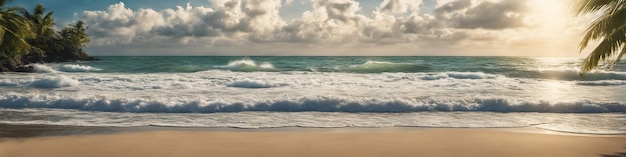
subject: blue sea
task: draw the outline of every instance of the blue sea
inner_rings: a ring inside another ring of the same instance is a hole
[[[42,64],[34,64],[37,74],[9,73],[0,74],[0,123],[78,126],[107,126],[124,127],[147,126],[228,128],[271,128],[290,127],[323,128],[360,127],[376,128],[381,127],[432,127],[455,128],[532,127],[549,130],[578,133],[601,134],[626,134],[626,64],[619,64],[611,68],[604,66],[599,70],[579,76],[581,58],[488,57],[241,57],[237,56],[225,57],[196,56],[180,57],[118,57],[102,56],[100,61]]]

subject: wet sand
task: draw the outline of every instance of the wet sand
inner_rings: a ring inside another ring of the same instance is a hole
[[[470,156],[501,157],[505,156],[516,157],[540,157],[557,156],[580,157],[626,157],[626,135],[584,135],[559,133],[529,128],[509,128],[479,129],[457,128],[367,128],[321,129],[290,128],[276,129],[180,129],[158,128],[129,129],[109,128],[108,132],[100,128],[82,128],[72,133],[77,128],[47,128],[56,132],[67,132],[63,134],[42,134],[41,128],[37,129],[32,126],[22,126],[2,125],[0,133],[14,130],[13,134],[0,134],[0,157],[37,157],[41,156],[56,157],[88,156],[95,157],[130,156],[147,156],[154,157],[177,156],[202,157],[206,156],[245,157],[253,156],[260,157],[289,156],[315,157],[344,156],[378,157],[383,156],[395,157],[434,156],[447,157]],[[21,135],[18,127],[30,128],[31,132],[27,135]],[[31,130],[41,130],[39,135]]]

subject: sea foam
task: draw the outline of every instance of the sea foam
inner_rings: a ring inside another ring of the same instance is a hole
[[[497,77],[497,75],[483,73],[481,72],[446,72],[444,73],[438,73],[424,76],[420,79],[425,80],[435,80],[452,78],[453,79],[493,79]]]
[[[52,68],[46,65],[42,64],[34,64],[32,65],[36,72],[39,73],[55,73],[59,71],[55,70]]]
[[[79,84],[79,82],[78,81],[68,77],[67,76],[59,75],[59,76],[51,78],[47,78],[35,80],[30,83],[30,86],[37,88],[58,88],[67,87],[78,86]]]
[[[282,83],[276,83],[265,81],[252,80],[248,79],[243,79],[245,80],[234,81],[226,85],[230,87],[249,88],[268,88],[285,86],[288,84]]]
[[[57,95],[37,94],[21,94],[13,93],[0,96],[0,108],[40,108],[73,109],[87,111],[122,112],[151,113],[208,113],[231,112],[261,111],[282,112],[338,112],[361,113],[395,113],[428,112],[434,111],[445,112],[498,112],[502,113],[521,112],[564,113],[626,113],[626,104],[618,102],[606,102],[602,103],[582,101],[572,102],[547,102],[541,101],[537,102],[521,100],[498,98],[479,98],[456,100],[441,100],[426,98],[405,99],[391,98],[385,99],[381,98],[373,99],[368,99],[348,97],[314,97],[249,100],[244,101],[238,100],[220,100],[205,98],[189,98],[185,99],[179,98],[173,99],[163,98],[139,99],[125,98],[121,99],[102,97],[69,97]]]
[[[242,59],[229,62],[227,65],[223,66],[218,66],[218,68],[226,69],[227,70],[245,72],[266,71],[275,71],[275,70],[274,66],[270,63],[268,62],[264,62],[259,65],[253,60],[248,58],[244,58],[246,59]]]
[[[394,72],[413,73],[416,72],[425,72],[433,69],[430,66],[426,65],[415,64],[409,63],[398,63],[378,61],[368,61],[365,63],[360,65],[352,66],[344,69],[340,69],[338,70],[343,72],[366,73],[373,73]]]
[[[99,71],[103,69],[95,68],[90,66],[74,64],[67,64],[59,67],[59,70],[65,72],[84,72]]]

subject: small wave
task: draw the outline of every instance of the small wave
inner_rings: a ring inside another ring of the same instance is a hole
[[[233,71],[244,72],[266,71],[276,71],[274,67],[271,63],[265,62],[264,62],[259,65],[253,60],[246,58],[247,59],[243,59],[229,62],[229,64],[224,66],[218,66],[218,68],[220,68]]]
[[[31,86],[35,88],[58,88],[67,87],[78,86],[79,82],[78,81],[68,77],[61,75],[55,78],[46,78],[33,81],[30,85]]]
[[[42,64],[34,64],[32,65],[36,72],[39,73],[55,73],[59,71],[55,70],[52,68],[46,65]]]
[[[230,87],[247,88],[265,88],[280,87],[288,85],[286,84],[278,83],[274,83],[265,81],[261,81],[247,79],[236,81],[235,81],[228,84],[226,85]]]
[[[372,73],[395,72],[404,72],[408,73],[413,72],[423,72],[432,70],[433,69],[429,66],[425,65],[421,65],[406,63],[393,63],[389,62],[373,61],[367,61],[366,63],[348,68],[343,70],[344,71],[348,72],[365,73]]]
[[[536,71],[521,71],[509,73],[508,72],[507,76],[512,77],[530,78],[549,79],[553,80],[574,81],[591,81],[612,80],[626,80],[626,72],[599,71],[587,73],[581,76],[579,71],[575,70],[538,70]]]
[[[84,72],[99,71],[103,69],[101,69],[89,66],[84,65],[72,64],[65,64],[67,65],[60,66],[59,69],[60,71],[67,72]]]
[[[620,80],[604,80],[600,81],[581,81],[575,84],[578,84],[576,85],[591,86],[613,86],[626,85],[626,81]]]
[[[295,99],[260,100],[248,101],[221,101],[191,99],[187,100],[153,99],[111,99],[104,97],[90,97],[84,98],[53,95],[27,94],[6,94],[0,97],[0,107],[7,108],[40,108],[73,109],[87,111],[120,112],[147,113],[207,113],[230,112],[262,111],[281,112],[328,112],[377,113],[428,112],[432,111],[447,112],[498,112],[502,113],[519,112],[564,113],[626,113],[626,104],[617,102],[590,102],[586,101],[572,102],[538,102],[497,98],[481,98],[450,101],[444,101],[426,98],[406,99],[365,99],[342,97],[314,97]]]
[[[435,80],[452,78],[455,79],[493,79],[497,77],[497,75],[488,74],[480,72],[444,72],[446,73],[433,74],[425,76],[424,76],[420,79],[425,80]]]
[[[0,80],[0,86],[18,86],[19,84],[17,82],[8,80]]]

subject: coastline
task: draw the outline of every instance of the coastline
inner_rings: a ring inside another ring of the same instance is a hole
[[[18,136],[27,131],[19,131],[10,137],[3,136],[0,140],[0,156],[106,156],[272,156],[571,156],[625,157],[626,149],[626,135],[596,135],[561,133],[526,127],[527,128],[285,128],[263,129],[207,128],[185,128],[139,127],[128,128],[98,127],[28,126],[1,125],[3,129],[42,131],[41,134],[29,134],[32,136]]]

